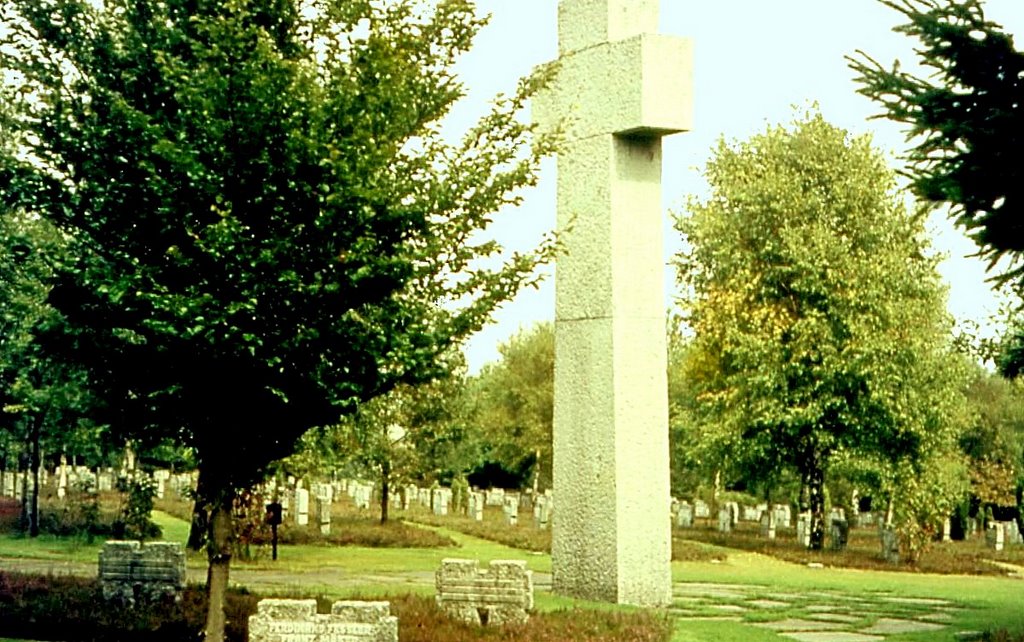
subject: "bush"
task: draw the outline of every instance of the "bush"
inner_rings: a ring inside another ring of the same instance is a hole
[[[186,642],[200,639],[205,620],[206,603],[204,591],[200,587],[188,586],[180,603],[159,603],[127,609],[105,603],[96,579],[28,576],[0,572],[0,636],[25,637],[37,640],[67,640],[70,634],[76,642]],[[666,642],[671,634],[671,623],[665,615],[640,612],[590,611],[568,610],[533,615],[527,625],[485,628],[453,621],[440,612],[432,598],[421,596],[392,596],[383,599],[390,601],[392,613],[399,617],[399,636],[402,642],[466,642],[480,640],[511,642],[550,642],[561,641],[594,642]],[[230,590],[226,605],[227,627],[226,642],[246,642],[248,616],[254,613],[259,597],[244,591]],[[318,600],[321,613],[326,611],[329,601],[322,598]]]
[[[430,530],[409,525],[399,520],[390,520],[383,525],[371,517],[334,519],[331,525],[331,534],[325,535],[321,534],[317,525],[299,526],[291,524],[282,524],[278,530],[278,544],[290,544],[348,546],[359,546],[375,548],[433,548],[454,547],[458,545],[450,538]],[[255,544],[270,545],[270,537],[269,532],[254,539]]]
[[[114,538],[120,539],[143,540],[150,539],[159,539],[162,530],[150,520],[154,504],[154,500],[156,493],[156,483],[145,477],[135,477],[126,479],[118,479],[118,490],[125,494],[125,501],[121,511],[121,518],[113,523]]]
[[[68,640],[70,635],[75,642],[182,642],[200,639],[206,616],[205,591],[200,587],[187,587],[180,603],[165,601],[128,608],[104,602],[97,580],[67,576],[45,577],[14,574],[0,572],[0,636],[21,637],[37,640]],[[225,608],[229,625],[226,636],[227,642],[245,642],[247,635],[247,617],[254,612],[258,598],[244,591],[230,590]]]

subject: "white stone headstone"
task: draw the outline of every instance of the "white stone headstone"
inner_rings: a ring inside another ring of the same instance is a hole
[[[690,129],[690,42],[657,34],[658,0],[562,0],[559,5],[559,57],[557,79],[534,100],[534,119],[543,129],[565,124],[565,147],[558,155],[557,224],[567,252],[557,259],[556,282],[553,476],[560,516],[553,530],[552,553],[553,589],[565,595],[640,605],[665,605],[671,602],[671,523],[663,517],[669,498],[668,435],[661,187],[661,136]]]
[[[296,488],[295,493],[295,509],[296,525],[300,526],[304,526],[308,524],[309,516],[309,490],[302,488]]]
[[[681,502],[678,508],[676,516],[676,525],[680,528],[690,528],[693,526],[694,514],[694,508],[688,502]]]

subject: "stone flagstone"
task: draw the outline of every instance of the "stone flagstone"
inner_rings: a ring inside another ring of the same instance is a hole
[[[871,626],[860,630],[860,632],[870,634],[879,634],[886,635],[940,630],[946,628],[945,625],[914,620],[904,620],[889,618],[881,618]]]
[[[800,642],[878,642],[886,639],[884,637],[844,631],[826,631],[822,632],[785,632],[780,634],[781,636],[796,640]]]
[[[788,618],[783,620],[752,623],[752,626],[770,629],[777,631],[822,631],[837,630],[845,628],[843,624],[806,619],[794,618]]]
[[[556,81],[533,100],[534,121],[547,130],[564,126],[565,146],[558,156],[557,219],[566,253],[557,259],[556,282],[553,476],[559,513],[553,528],[552,557],[553,587],[558,594],[639,605],[665,605],[671,601],[671,523],[663,517],[669,501],[667,398],[661,190],[661,136],[691,129],[691,48],[688,41],[657,34],[659,0],[562,0],[559,4],[559,56]]]
[[[746,603],[757,608],[766,609],[770,609],[781,608],[791,606],[790,603],[781,601],[766,599],[761,599],[757,600],[752,600]]]
[[[839,613],[821,612],[809,616],[811,619],[824,621],[828,621],[842,623],[860,622],[863,618],[859,616],[850,615]]]

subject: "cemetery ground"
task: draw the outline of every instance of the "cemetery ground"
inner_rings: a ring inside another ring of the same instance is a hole
[[[281,544],[276,563],[262,545],[253,561],[236,560],[232,565],[233,605],[236,622],[252,611],[259,596],[319,598],[322,609],[331,599],[385,597],[399,616],[400,640],[671,640],[676,642],[714,640],[788,640],[870,642],[876,640],[953,640],[963,631],[1012,633],[985,639],[1024,640],[1024,546],[1010,547],[998,553],[984,548],[983,540],[934,545],[927,558],[936,570],[946,563],[957,575],[893,567],[875,559],[878,539],[871,529],[856,529],[845,552],[799,550],[792,534],[782,529],[776,542],[766,542],[742,526],[730,534],[717,534],[708,523],[674,533],[674,602],[667,616],[639,613],[630,608],[565,599],[550,593],[549,532],[535,528],[525,511],[517,526],[504,525],[501,509],[487,509],[483,523],[459,517],[436,517],[424,510],[394,511],[393,535],[371,540],[379,546],[329,545],[311,533],[299,544]],[[96,561],[102,542],[44,536],[34,540],[5,532],[0,538],[0,635],[29,635],[33,628],[11,629],[11,608],[26,608],[19,586],[46,586],[35,595],[50,595],[53,609],[87,608],[81,617],[99,617],[77,595],[95,595]],[[434,608],[434,573],[446,556],[479,559],[524,559],[535,574],[537,614],[526,629],[496,630],[449,622]],[[375,510],[362,511],[338,502],[332,532],[380,531]],[[206,568],[205,554],[192,554],[187,559],[188,587],[182,609],[198,612]],[[185,541],[188,523],[163,511],[153,513],[167,541]],[[399,547],[406,528],[418,547]],[[72,632],[66,637],[42,636],[25,639],[80,639]],[[516,548],[484,538],[514,540]],[[184,502],[177,508],[161,504],[179,514],[188,509]],[[126,636],[125,640],[157,638]]]

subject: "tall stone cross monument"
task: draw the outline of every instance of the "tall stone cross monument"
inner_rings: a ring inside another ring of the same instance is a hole
[[[657,34],[659,0],[561,0],[559,7],[559,59],[556,79],[533,102],[534,119],[543,129],[563,125],[567,144],[558,156],[557,221],[566,251],[556,264],[555,380],[553,466],[555,502],[552,551],[554,591],[571,596],[638,605],[661,605],[671,602],[669,487],[664,276],[661,194],[661,136],[691,129],[691,47],[689,41]]]

